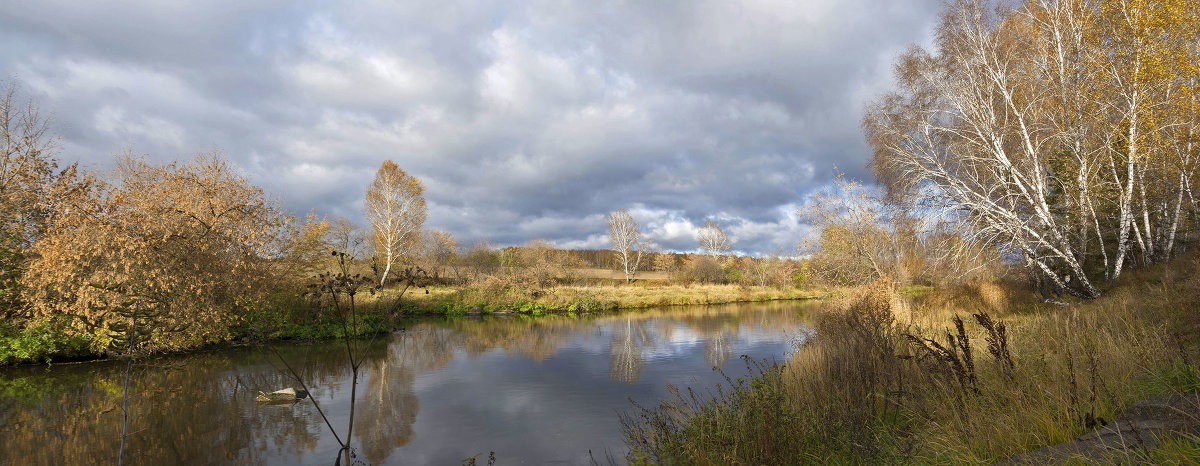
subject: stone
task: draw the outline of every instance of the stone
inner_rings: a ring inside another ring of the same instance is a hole
[[[1080,436],[1076,440],[1043,448],[1012,457],[1002,464],[1017,465],[1062,463],[1072,459],[1100,463],[1118,462],[1129,453],[1138,449],[1152,448],[1158,445],[1165,436],[1175,434],[1200,435],[1200,393],[1167,395],[1138,401],[1125,410],[1112,424]]]

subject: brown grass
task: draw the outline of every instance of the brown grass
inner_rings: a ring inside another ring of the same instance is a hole
[[[449,313],[468,312],[476,308],[485,312],[507,311],[512,312],[536,312],[587,311],[642,308],[657,306],[719,304],[742,302],[759,302],[816,298],[825,293],[818,290],[793,288],[750,287],[735,285],[692,285],[688,286],[641,283],[633,285],[599,286],[557,286],[538,289],[527,289],[500,285],[460,287],[430,287],[428,295],[421,290],[405,298],[411,301],[410,311],[429,313]]]
[[[600,279],[624,282],[625,279],[623,271],[605,268],[579,268],[573,270],[583,278],[592,279]],[[638,271],[635,278],[638,282],[651,281],[666,281],[670,280],[670,273],[662,271]]]
[[[880,283],[833,298],[815,317],[816,336],[797,349],[784,366],[771,369],[753,384],[733,398],[723,395],[708,404],[692,401],[688,420],[665,422],[653,416],[645,418],[672,431],[626,429],[644,441],[635,453],[668,462],[687,463],[722,458],[737,462],[752,459],[720,456],[728,445],[785,463],[845,462],[992,463],[1032,449],[1068,441],[1111,420],[1135,400],[1173,392],[1200,391],[1200,312],[1200,278],[1195,257],[1126,275],[1122,285],[1093,301],[1067,306],[1043,303],[1013,284],[998,282],[971,283],[933,291],[907,306],[892,285]],[[744,425],[737,419],[787,419],[788,427]],[[768,443],[749,445],[761,437],[743,429],[787,432]],[[784,412],[770,414],[775,399],[783,400]],[[702,426],[705,437],[693,435]]]

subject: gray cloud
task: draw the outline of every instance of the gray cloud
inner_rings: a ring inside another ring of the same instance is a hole
[[[862,104],[889,83],[891,57],[911,43],[926,41],[938,6],[937,1],[689,2],[359,2],[334,5],[316,2],[202,2],[191,5],[152,1],[120,3],[3,2],[0,13],[0,74],[15,77],[44,108],[53,111],[64,145],[63,159],[103,165],[111,154],[128,147],[165,161],[218,147],[289,208],[359,218],[363,192],[379,163],[388,158],[426,182],[430,226],[448,229],[464,243],[483,238],[506,245],[544,237],[566,247],[604,247],[606,212],[630,207],[650,235],[667,249],[694,249],[694,229],[708,217],[717,218],[734,237],[736,249],[750,253],[792,248],[810,230],[791,213],[803,195],[831,180],[834,166],[862,179],[867,152],[857,128]]]

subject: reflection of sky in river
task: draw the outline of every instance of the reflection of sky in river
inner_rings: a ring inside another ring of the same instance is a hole
[[[357,391],[353,444],[363,462],[394,464],[457,464],[476,454],[484,465],[489,451],[495,451],[498,464],[587,464],[589,450],[604,464],[606,451],[619,458],[625,453],[617,412],[632,409],[630,398],[648,407],[667,395],[666,385],[712,387],[724,378],[710,368],[715,364],[734,377],[747,373],[741,354],[755,359],[781,358],[805,331],[800,309],[811,304],[780,303],[716,307],[685,307],[580,318],[433,319],[414,323],[407,331],[363,344],[365,359]],[[241,348],[160,358],[140,364],[134,373],[129,464],[330,464],[340,447],[310,401],[287,407],[256,405],[255,393],[296,385],[269,349]],[[95,462],[96,458],[115,458],[121,418],[118,404],[125,365],[114,363],[11,368],[0,379],[0,464],[69,464]],[[342,342],[276,344],[281,355],[300,371],[334,427],[344,436],[349,421],[351,380]]]
[[[668,338],[651,338],[649,344],[639,347],[645,363],[633,384],[616,381],[610,375],[611,342],[614,331],[626,323],[622,320],[598,322],[594,328],[583,330],[563,344],[555,354],[539,362],[495,349],[473,358],[460,351],[447,367],[417,376],[413,387],[421,401],[413,442],[397,451],[391,458],[400,463],[449,464],[478,453],[494,451],[502,464],[587,464],[589,450],[602,462],[606,449],[619,458],[625,452],[616,411],[630,409],[630,398],[648,406],[666,394],[666,384],[711,386],[722,379],[706,361],[704,347],[710,338],[668,318],[654,318],[641,327],[649,336],[660,336],[658,325],[674,326]],[[757,359],[782,357],[789,347],[788,338],[799,332],[795,330],[743,324],[726,331],[731,356],[722,367],[731,377],[746,373],[745,364],[738,356],[745,354]]]

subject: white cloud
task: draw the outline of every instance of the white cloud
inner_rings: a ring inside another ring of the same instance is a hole
[[[938,3],[875,0],[795,2],[773,0],[677,2],[484,2],[363,2],[351,4],[233,2],[184,4],[152,2],[99,6],[49,2],[27,3],[0,16],[0,69],[12,70],[44,107],[54,112],[67,159],[94,163],[127,146],[163,161],[218,147],[295,212],[311,209],[357,218],[365,185],[385,158],[426,182],[430,226],[450,229],[465,244],[484,237],[501,246],[540,237],[574,247],[603,247],[606,213],[630,206],[648,234],[669,249],[694,250],[695,226],[718,215],[743,253],[787,248],[809,231],[789,212],[801,196],[831,179],[834,164],[861,178],[868,153],[857,128],[861,105],[889,84],[891,56],[911,42],[926,42]]]

